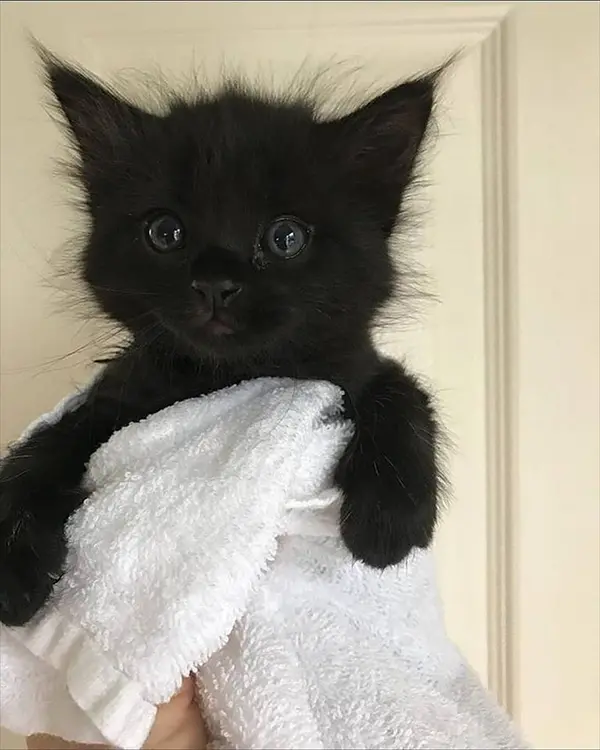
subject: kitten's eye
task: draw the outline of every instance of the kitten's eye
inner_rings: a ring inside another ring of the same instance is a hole
[[[281,258],[290,259],[295,257],[305,250],[309,243],[311,235],[311,229],[305,224],[298,219],[290,217],[282,217],[275,220],[265,231],[263,242],[271,252]]]
[[[174,251],[182,247],[184,242],[184,229],[182,224],[178,218],[174,215],[169,213],[155,215],[145,223],[145,237],[151,248],[156,251],[162,253],[166,253]]]

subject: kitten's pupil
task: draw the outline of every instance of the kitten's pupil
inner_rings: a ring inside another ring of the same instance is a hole
[[[288,218],[280,218],[273,222],[266,231],[266,241],[269,248],[274,254],[287,259],[292,258],[298,255],[306,248],[309,238],[309,229],[296,219]]]
[[[146,233],[149,243],[153,249],[159,252],[169,252],[178,249],[183,245],[184,235],[183,227],[178,218],[171,214],[161,214],[152,218],[147,224],[146,229]]]

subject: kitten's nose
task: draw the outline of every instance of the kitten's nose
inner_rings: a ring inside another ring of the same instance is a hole
[[[226,280],[206,281],[192,281],[192,286],[194,290],[204,297],[208,303],[215,307],[227,307],[232,301],[236,297],[242,292],[242,286],[230,280]]]

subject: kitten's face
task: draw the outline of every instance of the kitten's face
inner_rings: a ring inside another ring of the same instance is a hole
[[[434,79],[424,79],[397,87],[346,118],[320,123],[308,103],[271,101],[229,87],[213,97],[192,103],[175,102],[166,116],[151,115],[124,102],[82,74],[52,60],[47,63],[49,81],[67,119],[81,157],[80,172],[93,225],[84,257],[84,276],[104,310],[139,335],[153,336],[166,329],[197,353],[230,359],[282,350],[289,341],[311,347],[355,340],[390,295],[395,278],[387,244],[430,113]]]
[[[365,311],[377,306],[388,296],[393,273],[382,235],[374,225],[369,231],[357,212],[348,211],[349,197],[341,195],[342,183],[328,166],[326,150],[311,115],[304,110],[275,107],[236,97],[221,101],[180,108],[163,120],[145,123],[142,134],[129,150],[124,173],[107,174],[106,183],[94,193],[92,207],[103,205],[103,211],[94,210],[94,228],[86,260],[86,276],[104,307],[132,327],[159,322],[194,346],[224,356],[270,348],[291,338],[325,336],[350,319],[363,319]]]

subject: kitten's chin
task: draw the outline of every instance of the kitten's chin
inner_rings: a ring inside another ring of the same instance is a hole
[[[248,337],[244,331],[237,330],[219,320],[214,319],[198,327],[175,330],[171,328],[172,333],[176,333],[177,337],[186,344],[186,348],[198,357],[208,356],[213,359],[217,359],[234,361],[242,359],[263,347]]]
[[[187,331],[184,335],[188,347],[198,358],[209,357],[213,360],[220,360],[224,362],[239,363],[258,356],[268,356],[281,347],[282,340],[272,332],[271,336],[263,333],[227,329],[223,330],[220,325],[211,324],[195,331]]]
[[[237,361],[279,348],[284,340],[289,340],[284,335],[284,327],[272,326],[267,329],[252,328],[221,316],[203,320],[197,319],[180,321],[160,316],[162,324],[168,332],[184,345],[188,352],[197,357],[208,356],[213,359]]]
[[[242,340],[243,332],[233,322],[217,317],[198,317],[181,321],[169,319],[165,316],[159,316],[162,324],[169,334],[185,344],[187,348],[198,354],[204,353],[213,355],[226,354],[245,347]]]
[[[210,354],[213,356],[235,356],[246,348],[239,332],[234,330],[233,328],[217,320],[211,320],[201,327],[191,330],[186,331],[184,335],[186,339],[196,352]]]

